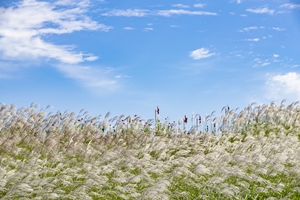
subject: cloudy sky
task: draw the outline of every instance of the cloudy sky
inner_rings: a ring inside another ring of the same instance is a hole
[[[180,1],[176,0],[160,1],[156,0],[146,1],[133,0],[128,1],[92,0],[25,0],[21,1],[1,0],[0,5],[0,102],[7,104],[14,104],[18,107],[28,106],[34,101],[42,107],[53,105],[52,111],[65,110],[79,112],[83,107],[92,117],[111,111],[111,116],[139,114],[144,119],[154,118],[154,110],[159,106],[161,117],[169,117],[174,120],[192,113],[203,115],[221,111],[222,107],[227,105],[233,108],[244,108],[253,102],[261,103],[279,102],[284,99],[292,102],[300,100],[300,1],[276,0],[190,0]]]

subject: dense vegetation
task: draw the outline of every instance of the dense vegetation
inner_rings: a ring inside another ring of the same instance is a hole
[[[67,112],[47,113],[48,108],[39,110],[37,105],[33,103],[29,108],[17,108],[13,105],[1,104],[0,109],[0,199],[7,199],[222,199],[300,199],[300,110],[296,102],[285,107],[284,100],[279,106],[274,103],[259,106],[254,103],[239,112],[225,107],[223,116],[217,117],[212,114],[203,118],[199,115],[192,116],[193,123],[190,129],[186,130],[187,120],[169,123],[168,119],[161,121],[157,118],[145,121],[138,116],[120,116],[109,118],[109,113],[104,116],[90,117],[87,112],[81,111],[77,117],[75,112]]]

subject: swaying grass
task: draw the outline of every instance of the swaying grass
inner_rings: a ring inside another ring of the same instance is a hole
[[[161,122],[157,119],[145,121],[138,116],[131,117],[120,116],[109,118],[109,113],[104,116],[90,117],[83,109],[79,114],[59,111],[55,114],[49,113],[46,117],[46,112],[48,108],[39,110],[37,105],[33,103],[29,108],[17,108],[13,105],[8,106],[3,103],[0,107],[0,199],[140,199],[271,199],[300,199],[300,111],[297,102],[285,106],[284,101],[279,105],[274,104],[255,106],[254,102],[239,113],[226,107],[224,115],[217,118],[212,114],[203,118],[198,118],[189,131],[181,126],[182,122],[177,124],[166,121]]]

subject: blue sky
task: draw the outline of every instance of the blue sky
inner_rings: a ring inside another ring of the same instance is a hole
[[[92,117],[111,111],[111,116],[136,114],[145,119],[154,118],[154,110],[159,106],[161,118],[167,117],[176,120],[192,113],[203,115],[209,114],[213,111],[220,112],[223,106],[242,109],[253,102],[261,103],[280,102],[285,99],[291,102],[300,100],[300,1],[276,0],[225,0],[219,1],[197,0],[140,1],[80,0],[51,0],[47,1],[25,0],[21,1],[1,0],[0,6],[0,102],[7,104],[14,104],[18,107],[29,106],[34,101],[42,107],[53,105],[52,111],[65,110],[79,112],[83,107]]]

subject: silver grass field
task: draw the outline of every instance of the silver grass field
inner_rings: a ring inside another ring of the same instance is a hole
[[[114,199],[163,199],[270,199],[300,199],[300,108],[297,101],[287,106],[283,100],[279,105],[272,102],[268,105],[257,105],[253,103],[239,112],[228,107],[223,107],[221,116],[210,115],[202,117],[198,115],[192,116],[188,123],[186,118],[177,122],[169,122],[169,118],[161,121],[157,115],[154,120],[145,121],[138,116],[118,116],[110,118],[109,114],[92,117],[83,110],[78,114],[66,111],[54,113],[48,112],[48,107],[44,109],[33,103],[27,108],[17,108],[13,105],[0,104],[0,199],[101,199],[105,200]]]

